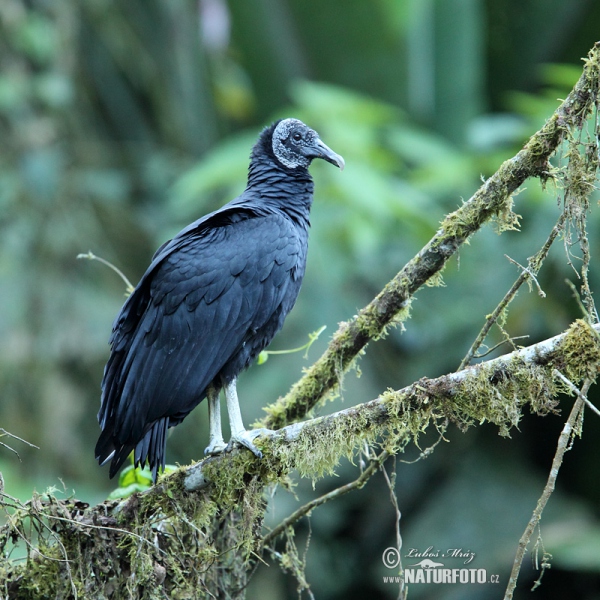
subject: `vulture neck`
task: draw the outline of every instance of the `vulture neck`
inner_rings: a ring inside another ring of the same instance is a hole
[[[306,168],[291,169],[280,165],[272,158],[268,156],[258,156],[254,155],[250,164],[246,191],[260,198],[261,204],[271,208],[275,208],[284,212],[299,225],[306,229],[310,224],[309,219],[310,208],[312,204],[314,184],[311,176]]]

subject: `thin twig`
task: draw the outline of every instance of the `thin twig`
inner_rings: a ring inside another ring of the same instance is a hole
[[[502,346],[507,343],[510,343],[514,349],[516,348],[515,341],[518,340],[528,339],[531,336],[527,335],[520,336],[516,336],[510,337],[499,342],[492,347],[483,352],[475,354],[473,358],[477,358],[478,359],[486,357],[498,348]]]
[[[370,464],[360,475],[357,479],[347,484],[333,490],[309,502],[298,509],[278,525],[270,532],[263,537],[261,544],[264,547],[284,532],[288,528],[317,507],[331,500],[339,497],[355,489],[359,489],[364,486],[368,480],[380,467],[390,455],[387,450],[383,450],[378,456],[370,460]]]
[[[24,443],[31,447],[38,449],[40,448],[34,444],[27,441],[27,440],[23,439],[18,436],[11,433],[2,428],[0,428],[0,438],[2,435],[6,435]]]
[[[103,264],[113,270],[124,282],[126,286],[126,294],[129,295],[133,292],[135,288],[123,272],[110,262],[94,254],[90,250],[86,253],[81,253],[77,255],[76,259],[82,259],[95,260]]]
[[[66,558],[66,551],[63,544],[58,541],[63,551],[65,558],[62,559],[46,555],[38,549],[18,527],[14,520],[14,516],[9,513],[6,513],[7,521],[10,526],[10,530],[11,534],[16,533],[16,535],[22,539],[31,551],[40,556],[50,561],[53,561],[59,563],[66,563],[73,562]],[[41,519],[36,515],[35,517],[39,523],[41,523]],[[56,537],[54,533],[54,537]]]
[[[166,552],[144,537],[126,529],[116,527],[96,525],[89,523],[55,515],[43,515],[48,518],[69,523],[74,523],[75,525],[91,529],[104,530],[129,536],[139,541],[147,544],[161,553],[166,556]]]
[[[0,442],[0,446],[1,446],[8,450],[12,452],[21,460],[20,457],[19,453],[13,448],[10,446],[2,442]]]
[[[588,323],[593,324],[590,318],[590,316],[583,302],[575,284],[568,279],[565,279],[565,284],[571,289],[573,297],[577,303],[578,307]]]
[[[0,427],[0,438],[6,435],[17,440],[22,442],[34,448],[39,449],[39,447],[11,433]],[[14,453],[21,462],[21,458],[18,452],[13,448],[4,442],[0,442],[0,446],[1,446]]]
[[[39,524],[42,527],[51,535],[60,548],[65,560],[53,559],[64,564],[68,577],[74,600],[78,599],[77,587],[72,577],[71,564],[73,560],[69,559],[68,553],[59,535],[55,532],[52,529],[37,513],[37,507],[32,502],[32,508],[34,508],[34,515],[36,520]],[[38,528],[38,537],[41,536],[41,532]],[[54,517],[54,515],[47,515],[50,517]],[[46,558],[51,560],[50,557],[44,557]],[[36,551],[39,551],[39,545]]]
[[[403,568],[401,558],[402,539],[400,527],[401,515],[395,490],[395,484],[396,466],[394,461],[391,480],[390,478],[383,464],[382,463],[381,469],[388,487],[390,496],[390,500],[395,512],[396,548],[398,552],[398,564],[400,573],[403,573]],[[406,600],[408,592],[407,588],[405,584],[403,575],[400,579],[397,600]],[[441,441],[442,437],[441,435],[435,445]]]
[[[532,257],[528,261],[528,268],[523,268],[519,276],[494,310],[487,318],[485,323],[466,355],[461,362],[459,366],[458,371],[462,370],[469,364],[484,341],[493,325],[497,322],[498,318],[514,298],[522,285],[535,274],[537,274],[551,247],[557,236],[563,231],[566,219],[566,212],[562,212],[542,248]]]
[[[546,294],[541,287],[537,279],[536,274],[531,267],[526,267],[522,266],[519,262],[513,259],[505,253],[505,258],[512,264],[518,267],[523,271],[527,273],[529,279],[533,280],[538,290],[539,297],[545,298]],[[531,284],[530,287],[531,290]]]
[[[413,464],[430,456],[441,441],[449,442],[444,436],[449,424],[449,420],[447,417],[442,424],[436,424],[436,428],[438,432],[438,439],[432,444],[426,448],[420,453],[418,457],[412,460],[408,460],[400,459],[399,462],[406,464]]]
[[[546,484],[531,518],[519,542],[511,573],[505,594],[504,600],[511,600],[515,590],[519,573],[531,536],[541,520],[542,513],[550,497],[554,490],[559,471],[562,464],[565,452],[570,449],[569,443],[576,429],[576,425],[584,405],[582,397],[578,396],[572,408],[568,418],[559,437],[555,454]],[[591,384],[591,380],[585,380],[580,395],[585,396]]]
[[[553,370],[554,375],[563,381],[572,392],[578,397],[585,402],[586,405],[595,413],[600,417],[600,411],[587,397],[587,395],[583,394],[581,390],[580,390],[567,378],[559,371],[556,369]]]

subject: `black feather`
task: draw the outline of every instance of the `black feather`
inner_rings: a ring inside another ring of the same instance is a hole
[[[274,152],[272,137],[278,122],[263,131],[252,151],[247,188],[240,196],[218,210],[195,221],[158,249],[150,266],[116,318],[110,342],[112,351],[103,376],[101,406],[98,417],[102,431],[96,446],[96,457],[102,464],[111,459],[110,476],[114,475],[133,450],[135,464],[148,463],[155,477],[158,469],[164,467],[167,429],[180,422],[205,396],[210,385],[220,388],[231,381],[268,345],[296,301],[305,270],[310,210],[314,185],[305,164],[293,169],[280,162]]]

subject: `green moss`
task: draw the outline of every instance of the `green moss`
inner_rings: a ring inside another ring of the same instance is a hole
[[[554,363],[555,367],[565,375],[571,381],[576,384],[587,378],[593,380],[597,379],[600,362],[600,340],[596,331],[591,327],[587,321],[581,319],[574,322],[569,329],[568,334],[557,350],[557,357]]]
[[[445,283],[444,283],[442,271],[439,271],[430,278],[427,280],[426,285],[429,287],[445,287]]]
[[[556,369],[576,385],[597,377],[600,360],[600,342],[594,329],[584,320],[576,321],[551,354],[527,363],[518,355],[472,368],[471,376],[420,381],[403,391],[388,390],[377,401],[307,424],[293,442],[281,439],[264,444],[264,457],[259,461],[246,450],[204,462],[204,475],[210,483],[203,491],[191,493],[184,489],[184,469],[161,479],[157,486],[122,503],[115,518],[116,502],[87,508],[72,500],[60,501],[51,494],[33,497],[29,503],[4,509],[10,517],[0,529],[0,555],[6,559],[13,545],[21,545],[29,555],[24,563],[0,561],[0,581],[13,583],[17,600],[44,598],[131,598],[153,600],[166,597],[182,600],[244,587],[247,568],[258,546],[265,505],[263,490],[268,483],[287,482],[290,471],[297,469],[301,476],[316,479],[334,471],[341,458],[353,459],[364,443],[384,445],[391,453],[401,452],[410,441],[416,443],[432,424],[442,430],[448,420],[463,428],[488,421],[495,424],[503,436],[518,425],[525,406],[539,415],[556,410],[558,393],[570,390],[555,377]],[[518,228],[518,217],[513,211],[513,197],[519,185],[529,176],[555,180],[565,191],[565,204],[586,258],[585,220],[598,166],[597,138],[584,145],[576,128],[582,129],[598,97],[600,45],[595,47],[585,62],[585,74],[567,100],[517,156],[505,162],[471,199],[446,218],[432,240],[355,320],[341,324],[329,349],[284,400],[267,407],[269,425],[277,428],[305,416],[319,398],[335,397],[344,373],[355,364],[368,341],[384,336],[390,325],[401,324],[409,315],[411,295],[424,283],[439,284],[445,261],[484,223],[495,217],[499,231]],[[302,589],[307,588],[303,563],[293,545],[293,533],[288,532],[288,543],[280,564],[295,574]],[[548,159],[563,139],[568,145],[568,167],[563,172],[549,166]]]
[[[471,376],[431,380],[423,379],[406,390],[398,391],[388,390],[378,400],[384,408],[378,413],[377,409],[349,410],[334,417],[324,417],[305,427],[293,444],[273,444],[270,457],[273,462],[269,468],[278,468],[280,472],[296,468],[302,476],[317,478],[334,471],[340,459],[345,456],[352,459],[364,442],[381,442],[392,452],[402,451],[409,442],[418,443],[419,438],[433,423],[438,425],[447,418],[462,429],[489,421],[497,426],[501,435],[508,435],[512,427],[518,427],[524,407],[537,414],[543,415],[555,410],[558,402],[557,397],[562,388],[554,376],[554,369],[558,368],[576,384],[586,377],[595,376],[600,360],[600,348],[595,331],[584,321],[576,321],[568,331],[562,342],[545,362],[525,362],[520,354],[510,355],[504,360],[472,367]]]
[[[563,388],[553,375],[556,368],[576,384],[596,375],[600,361],[600,342],[595,331],[585,320],[576,321],[553,351],[538,360],[525,362],[519,353],[471,368],[469,376],[444,377],[434,380],[423,379],[402,391],[387,390],[377,401],[308,423],[291,443],[283,439],[262,444],[264,455],[261,461],[245,450],[205,461],[203,472],[210,485],[199,493],[184,492],[184,469],[165,477],[148,494],[136,494],[120,505],[119,527],[132,533],[117,530],[114,521],[103,526],[102,515],[110,513],[117,503],[95,508],[95,519],[86,523],[77,518],[80,510],[74,501],[61,502],[49,495],[13,511],[10,528],[21,535],[28,535],[30,521],[39,523],[38,549],[23,566],[11,566],[12,572],[2,574],[20,582],[20,598],[70,597],[132,597],[150,600],[163,597],[188,598],[223,581],[223,572],[234,582],[242,581],[258,545],[265,506],[264,485],[285,481],[293,468],[302,476],[316,479],[333,472],[343,456],[352,460],[365,443],[382,445],[392,453],[401,452],[409,442],[416,443],[432,424],[440,428],[447,419],[464,428],[487,421],[495,424],[503,436],[518,425],[525,406],[540,415],[556,409],[558,394]],[[299,570],[291,552],[283,559],[289,570]],[[218,576],[212,567],[218,564]]]
[[[520,228],[520,216],[513,211],[514,201],[514,197],[518,191],[514,194],[508,195],[505,201],[499,208],[494,218],[495,228],[498,234],[500,234],[506,231],[518,231]]]

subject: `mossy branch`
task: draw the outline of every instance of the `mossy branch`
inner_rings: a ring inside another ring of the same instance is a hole
[[[483,184],[473,196],[458,209],[445,218],[437,232],[427,244],[385,287],[379,294],[350,321],[341,324],[325,352],[293,387],[287,395],[265,409],[268,414],[258,426],[279,429],[304,417],[319,401],[335,392],[343,374],[370,341],[381,337],[389,326],[405,318],[412,296],[425,284],[441,272],[448,261],[469,237],[496,216],[507,229],[511,227],[512,196],[528,177],[538,177],[544,182],[551,177],[551,169],[548,161],[572,128],[581,128],[597,101],[600,84],[600,41],[589,52],[581,77],[571,92],[541,129],[531,137],[520,152],[502,164],[498,171]]]
[[[381,337],[388,327],[406,316],[414,292],[437,275],[463,243],[494,216],[505,229],[515,225],[511,196],[528,177],[551,178],[548,160],[572,128],[581,128],[599,96],[600,43],[596,44],[587,58],[582,78],[546,124],[515,157],[505,162],[468,202],[446,217],[432,239],[356,317],[340,326],[326,352],[285,397],[270,407],[264,425],[278,430],[256,440],[264,453],[261,461],[244,449],[213,457],[164,477],[154,487],[123,502],[106,502],[92,508],[73,499],[58,501],[52,492],[23,503],[0,491],[0,504],[8,519],[0,529],[0,555],[5,556],[14,545],[26,544],[27,562],[0,562],[0,588],[14,597],[59,597],[194,597],[226,590],[236,597],[243,593],[248,567],[263,546],[261,526],[265,507],[263,490],[268,483],[285,482],[292,469],[313,480],[333,471],[343,456],[354,457],[364,442],[380,446],[380,457],[399,453],[432,425],[442,429],[449,420],[464,428],[487,421],[495,424],[504,436],[517,424],[526,406],[539,415],[555,410],[560,392],[572,394],[580,382],[596,380],[600,363],[600,326],[580,319],[560,336],[436,379],[423,379],[399,391],[389,390],[376,399],[330,415],[298,423],[320,399],[334,392],[342,375],[370,341]],[[586,277],[589,254],[586,248],[584,210],[577,230],[584,250],[584,301],[593,307]],[[361,486],[378,465],[374,463],[350,487]],[[328,499],[326,495],[305,506],[308,510]]]
[[[36,496],[25,505],[0,493],[1,504],[11,507],[7,524],[0,528],[0,551],[11,540],[27,540],[33,523],[39,539],[26,564],[0,566],[0,576],[16,590],[38,585],[42,574],[54,574],[46,580],[54,595],[61,586],[72,597],[97,597],[117,581],[124,596],[134,571],[139,588],[171,591],[181,586],[209,592],[223,583],[223,556],[233,552],[237,569],[246,570],[249,560],[264,546],[259,527],[264,513],[263,492],[266,483],[285,481],[291,469],[297,469],[301,475],[316,478],[334,470],[342,456],[353,457],[365,442],[379,444],[383,457],[401,451],[411,440],[416,442],[428,426],[452,421],[462,428],[486,421],[496,424],[503,435],[517,424],[525,407],[541,415],[556,409],[559,392],[573,393],[571,385],[566,385],[563,377],[574,385],[596,378],[600,364],[600,327],[579,319],[560,336],[436,379],[423,379],[403,389],[387,391],[378,398],[333,414],[293,424],[256,440],[264,455],[260,460],[245,449],[210,458],[161,478],[156,486],[123,502],[106,502],[92,508],[73,499],[59,501],[52,495]],[[216,531],[225,532],[224,547],[215,547],[214,536]],[[361,486],[378,464],[378,460],[355,485]],[[242,509],[239,518],[234,519],[236,507]]]
[[[395,453],[412,441],[416,441],[431,423],[448,419],[462,428],[487,421],[498,425],[501,435],[508,435],[510,429],[518,424],[524,406],[529,404],[532,412],[546,414],[556,408],[558,392],[572,393],[572,389],[556,376],[557,370],[575,384],[585,378],[595,379],[600,365],[600,325],[591,326],[586,320],[578,320],[564,333],[545,341],[459,371],[433,379],[424,378],[401,390],[388,390],[376,399],[329,415],[290,425],[256,439],[264,455],[250,471],[259,469],[263,478],[272,479],[274,473],[281,475],[295,468],[304,476],[316,478],[333,471],[342,456],[352,457],[361,443],[376,441],[391,453]],[[244,473],[236,472],[230,454],[209,459],[185,469],[184,488],[190,491],[204,488],[210,483],[222,486],[224,477],[242,479]],[[246,453],[242,454],[248,458],[247,469],[254,460]]]

